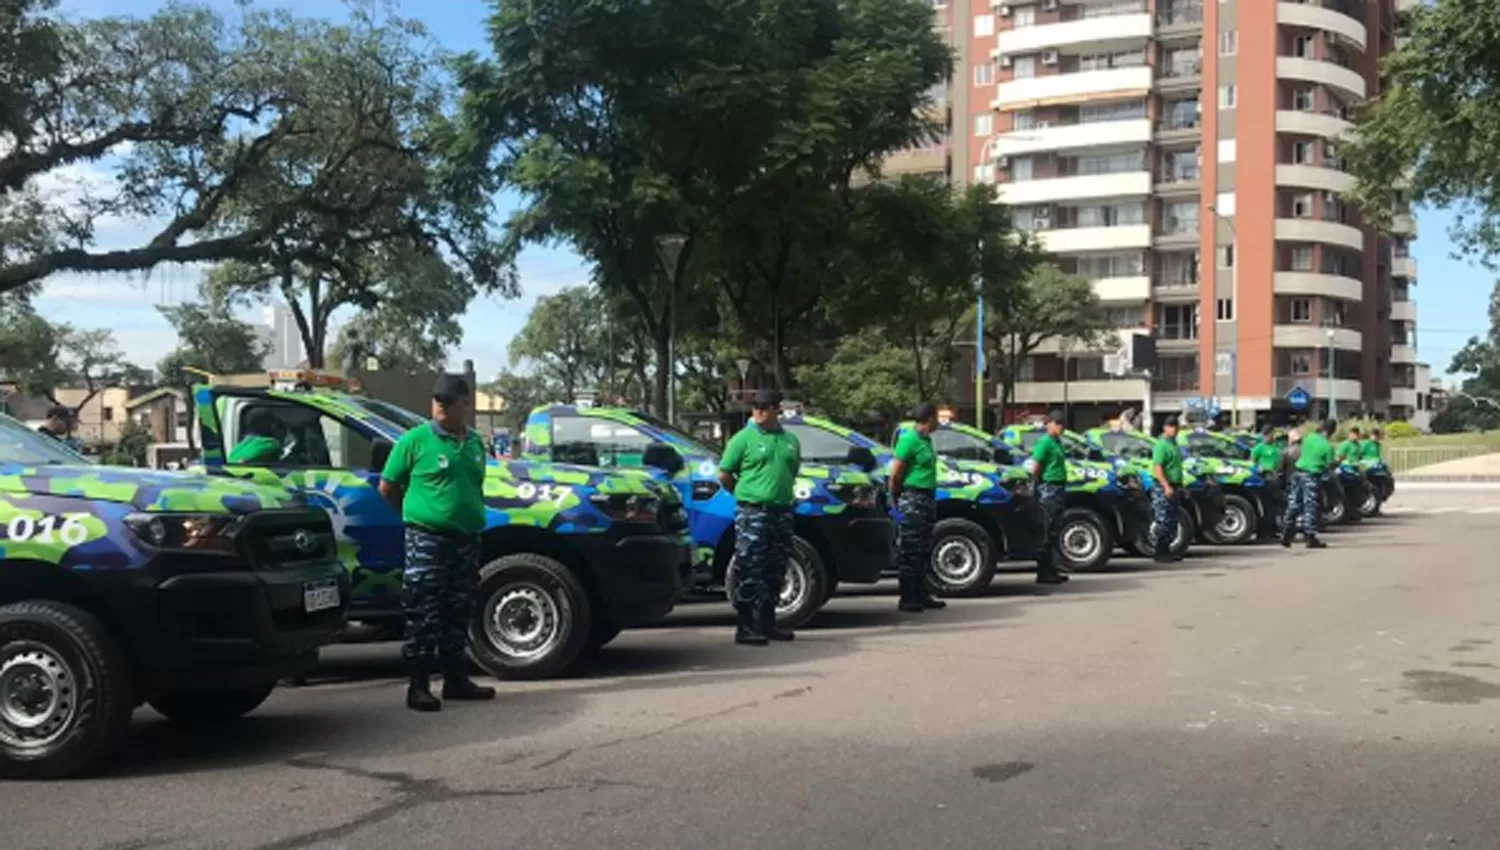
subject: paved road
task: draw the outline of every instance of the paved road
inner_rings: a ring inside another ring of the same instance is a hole
[[[108,777],[56,784],[8,784],[0,789],[0,845],[9,850],[189,848],[789,848],[1310,848],[1493,848],[1500,831],[1500,516],[1465,511],[1500,504],[1500,490],[1399,491],[1393,516],[1331,537],[1328,552],[1266,549],[1215,551],[1168,570],[1137,563],[1044,594],[1019,575],[1001,576],[991,595],[917,618],[897,616],[889,590],[842,597],[795,644],[763,649],[733,648],[723,612],[705,607],[679,612],[670,627],[623,636],[579,679],[505,687],[498,702],[416,717],[404,709],[394,646],[336,647],[320,684],[280,693],[235,731],[184,734],[142,710],[123,758]]]

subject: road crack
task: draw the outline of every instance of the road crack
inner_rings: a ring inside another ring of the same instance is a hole
[[[564,761],[581,752],[594,752],[625,744],[652,739],[695,725],[723,717],[750,708],[758,707],[762,701],[756,700],[737,704],[718,710],[698,715],[694,715],[647,732],[615,738],[584,747],[566,749],[530,767],[534,771],[550,767]]]

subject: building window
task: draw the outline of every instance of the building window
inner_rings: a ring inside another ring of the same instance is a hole
[[[1235,85],[1229,84],[1219,86],[1218,98],[1219,108],[1225,110],[1235,108],[1237,99],[1237,91]]]
[[[1237,31],[1231,30],[1220,33],[1219,42],[1219,54],[1225,56],[1231,56],[1237,54]]]
[[[985,86],[992,85],[995,80],[995,66],[993,62],[983,62],[975,66],[973,70],[973,82],[975,86]]]
[[[992,113],[982,113],[973,116],[973,135],[980,137],[987,137],[993,134],[994,128],[994,117]]]
[[[995,35],[995,18],[993,14],[984,14],[973,17],[973,33],[975,37],[989,37]]]
[[[1193,340],[1198,338],[1197,304],[1158,305],[1157,338],[1172,340]]]
[[[1313,254],[1313,249],[1309,246],[1302,246],[1298,247],[1294,247],[1291,252],[1291,269],[1294,271],[1312,271],[1314,267]]]
[[[1121,101],[1080,105],[1078,109],[1079,123],[1093,123],[1109,121],[1141,119],[1146,117],[1146,104],[1144,100]]]
[[[977,184],[986,184],[994,182],[994,165],[990,163],[982,163],[974,166],[973,173],[973,181]]]
[[[1299,194],[1292,197],[1291,216],[1294,218],[1313,218],[1313,196],[1310,194]]]
[[[1235,258],[1233,245],[1217,247],[1217,268],[1230,269],[1234,267]]]
[[[1080,276],[1097,279],[1104,278],[1137,277],[1144,274],[1144,266],[1143,255],[1139,253],[1121,253],[1119,254],[1098,254],[1078,256],[1076,263],[1076,273]]]
[[[1034,6],[1022,6],[1013,10],[1013,14],[1014,26],[1018,28],[1034,26],[1036,22],[1036,11]]]
[[[105,422],[112,422],[114,419],[114,408],[106,406],[102,408],[102,420]]]
[[[1291,49],[1291,55],[1295,57],[1304,58],[1313,58],[1314,54],[1315,38],[1311,35],[1300,35],[1293,38]]]
[[[1303,376],[1312,374],[1312,357],[1310,353],[1304,352],[1295,352],[1290,355],[1290,371],[1292,375]]]
[[[1024,110],[1013,113],[1013,128],[1017,131],[1021,131],[1035,129],[1037,125],[1035,112],[1030,110]]]
[[[1311,299],[1305,298],[1293,298],[1290,303],[1291,313],[1291,322],[1296,323],[1311,323]]]
[[[1014,59],[1012,64],[1013,76],[1016,79],[1034,78],[1036,74],[1036,56],[1025,56]]]
[[[1294,164],[1307,165],[1313,164],[1314,160],[1314,146],[1312,142],[1302,141],[1293,144],[1291,150],[1291,159]]]
[[[1228,322],[1234,320],[1234,303],[1232,298],[1221,298],[1216,300],[1216,320],[1220,322]]]
[[[1314,111],[1315,105],[1315,97],[1313,89],[1309,88],[1301,88],[1294,91],[1292,97],[1292,106],[1295,111],[1309,112]]]
[[[1178,202],[1165,205],[1163,218],[1164,232],[1170,234],[1181,234],[1198,232],[1199,228],[1198,215],[1198,204],[1194,202]]]

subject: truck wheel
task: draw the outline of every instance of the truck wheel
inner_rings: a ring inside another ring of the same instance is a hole
[[[0,776],[37,779],[61,778],[84,771],[106,757],[123,735],[135,705],[131,669],[111,634],[95,616],[77,607],[53,601],[30,601],[0,607]]]
[[[1366,488],[1365,498],[1359,507],[1360,516],[1367,518],[1377,516],[1380,512],[1382,505],[1380,493],[1381,489],[1379,485],[1373,484]]]
[[[1338,525],[1344,522],[1347,514],[1347,506],[1344,499],[1340,497],[1336,499],[1330,500],[1330,502],[1322,513],[1322,519],[1324,524],[1328,526]]]
[[[1186,553],[1198,534],[1198,524],[1194,513],[1179,505],[1178,510],[1178,523],[1176,533],[1170,545],[1170,550],[1173,555],[1180,557]]]
[[[175,721],[193,723],[224,721],[240,717],[259,707],[270,695],[276,686],[274,682],[243,689],[220,691],[170,691],[151,699],[149,703],[157,712]]]
[[[563,563],[535,553],[518,553],[497,558],[480,569],[478,602],[469,630],[471,655],[484,670],[499,679],[536,680],[554,677],[568,668],[586,647],[591,629],[591,605],[583,585]]]
[[[1223,516],[1211,532],[1206,535],[1215,545],[1239,545],[1254,539],[1258,526],[1257,512],[1253,503],[1242,495],[1235,493],[1225,494],[1225,508]]]
[[[787,565],[786,574],[776,608],[777,625],[785,629],[798,629],[811,620],[831,596],[825,589],[829,586],[831,577],[822,559],[814,547],[799,536],[794,536],[792,553]],[[732,558],[726,570],[725,587],[727,597],[733,605],[734,590],[738,583],[738,565]]]
[[[993,543],[989,534],[984,528],[969,520],[960,518],[949,518],[938,522],[933,529],[931,558],[927,574],[928,587],[937,596],[971,596],[984,592],[992,583],[997,567]]]
[[[1066,509],[1060,521],[1062,526],[1059,537],[1062,564],[1071,571],[1097,570],[1106,565],[1114,546],[1113,537],[1109,524],[1096,512],[1088,508],[1075,507]]]

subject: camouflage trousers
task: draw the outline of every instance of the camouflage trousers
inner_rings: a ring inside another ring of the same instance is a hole
[[[1174,487],[1174,495],[1168,498],[1163,487],[1158,486],[1152,490],[1152,543],[1158,553],[1169,552],[1178,532],[1179,518],[1178,507],[1180,500],[1180,492]]]
[[[1043,482],[1038,487],[1038,500],[1043,510],[1045,525],[1043,544],[1038,556],[1038,575],[1057,572],[1056,562],[1059,553],[1063,515],[1066,509],[1066,484]]]
[[[436,673],[462,663],[476,587],[480,547],[477,537],[440,533],[409,526],[405,530],[405,565],[402,593],[405,634],[402,656],[415,673]]]
[[[737,507],[735,519],[735,541],[734,554],[738,576],[733,595],[736,605],[759,606],[779,599],[793,546],[794,518],[792,508],[771,508],[755,505],[742,504]]]
[[[1310,537],[1315,536],[1318,530],[1319,480],[1317,476],[1297,470],[1285,484],[1284,528],[1287,535],[1293,535],[1299,530]]]
[[[923,588],[931,559],[934,527],[936,523],[936,506],[934,493],[929,491],[915,491],[907,490],[902,492],[898,500],[899,519],[897,544],[899,572],[903,587]]]

